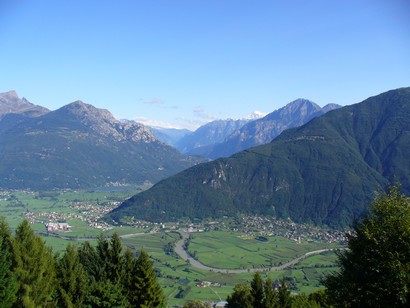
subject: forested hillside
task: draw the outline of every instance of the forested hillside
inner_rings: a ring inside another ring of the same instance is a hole
[[[284,218],[289,217],[295,221],[322,224],[338,227],[349,225],[365,211],[365,206],[371,199],[377,189],[396,179],[401,182],[405,193],[410,192],[410,114],[410,88],[401,88],[372,97],[360,103],[329,112],[301,127],[285,131],[271,143],[244,151],[230,157],[195,166],[159,183],[149,190],[135,196],[110,213],[108,217],[117,221],[126,216],[155,221],[172,221],[183,217],[198,218],[233,216],[239,213],[252,213],[273,215]]]

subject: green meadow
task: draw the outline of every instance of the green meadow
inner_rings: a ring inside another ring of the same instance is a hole
[[[309,257],[289,269],[280,271],[266,272],[264,268],[269,267],[270,263],[279,264],[300,256],[309,251],[337,247],[326,243],[306,242],[299,243],[280,237],[270,237],[268,242],[261,242],[253,238],[245,236],[238,232],[231,232],[211,231],[213,232],[194,233],[190,241],[189,250],[195,248],[197,252],[197,259],[206,265],[223,269],[234,268],[241,268],[246,265],[245,269],[261,268],[262,278],[270,277],[274,280],[279,280],[285,277],[289,280],[292,286],[292,292],[299,293],[310,293],[322,287],[320,280],[328,273],[337,269],[335,252],[329,252]],[[251,281],[253,273],[245,271],[244,273],[234,274],[194,268],[174,254],[167,252],[167,248],[181,237],[177,232],[166,233],[146,234],[121,240],[124,245],[134,250],[143,249],[149,253],[154,262],[154,266],[159,270],[160,281],[170,304],[174,305],[181,304],[187,301],[196,299],[217,301],[225,298],[231,293],[234,286],[240,282]],[[196,284],[201,281],[207,281],[218,284],[214,286],[197,287]],[[242,260],[246,259],[246,263]]]
[[[170,306],[181,305],[188,301],[197,299],[212,301],[224,300],[232,291],[235,284],[251,280],[254,274],[246,269],[260,268],[263,278],[271,277],[273,280],[285,278],[289,281],[293,292],[297,293],[301,292],[310,293],[322,287],[320,281],[323,276],[337,269],[335,252],[331,252],[310,256],[292,267],[281,271],[265,272],[266,268],[282,264],[311,251],[328,248],[333,248],[338,245],[321,242],[307,241],[298,242],[277,236],[269,236],[266,241],[259,241],[253,236],[239,232],[218,231],[191,233],[188,250],[200,262],[211,267],[222,269],[244,269],[244,273],[234,274],[194,268],[173,252],[174,243],[181,238],[178,232],[163,232],[151,233],[151,228],[115,227],[105,230],[90,227],[86,221],[75,216],[85,209],[75,210],[71,204],[91,204],[98,208],[106,206],[109,202],[120,202],[133,194],[138,188],[128,191],[50,192],[42,193],[20,192],[11,192],[8,198],[0,198],[0,214],[6,218],[11,228],[15,228],[26,216],[27,212],[40,214],[31,226],[56,253],[63,251],[68,244],[79,245],[87,240],[94,244],[100,234],[109,237],[116,231],[121,236],[123,245],[131,249],[136,253],[142,249],[151,256],[164,292]],[[46,234],[44,223],[50,219],[41,214],[57,213],[69,218],[63,220],[72,226],[72,231]],[[213,284],[205,287],[197,287],[196,283],[207,281]]]
[[[265,242],[257,240],[255,236],[251,236],[237,232],[232,232],[216,231],[214,232],[208,232],[191,234],[188,251],[200,261],[204,264],[212,267],[226,269],[235,269],[262,268],[277,266],[301,256],[310,251],[337,247],[337,245],[320,242],[313,242],[303,241],[299,243],[280,237],[271,236],[266,238],[269,239]]]

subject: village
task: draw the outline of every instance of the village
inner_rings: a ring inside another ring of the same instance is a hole
[[[345,244],[347,240],[346,230],[338,230],[327,228],[323,228],[308,224],[296,223],[289,219],[278,219],[274,217],[254,215],[244,215],[233,218],[231,217],[224,217],[220,219],[202,221],[194,223],[188,220],[176,222],[170,222],[156,223],[140,220],[134,217],[129,218],[125,224],[134,227],[138,232],[149,233],[166,232],[175,231],[189,233],[215,231],[231,231],[240,233],[247,236],[261,239],[264,237],[275,236],[279,236],[299,242],[303,240]],[[77,200],[73,201],[64,201],[65,206],[69,209],[60,212],[54,211],[37,211],[26,209],[23,216],[32,224],[37,223],[43,224],[45,232],[69,232],[73,230],[73,226],[69,222],[75,220],[86,222],[89,227],[103,231],[111,230],[113,226],[102,219],[104,215],[120,205],[121,201],[105,200],[101,201],[95,200],[90,200],[84,201]],[[21,202],[15,196],[12,191],[0,191],[0,201],[6,201],[18,203]],[[29,191],[18,191],[21,193],[36,196],[36,193]]]
[[[119,202],[114,202],[94,203],[77,201],[75,202],[69,202],[69,207],[72,211],[72,213],[42,212],[33,212],[27,211],[25,214],[25,218],[27,218],[30,223],[44,223],[45,229],[48,232],[69,232],[73,228],[66,222],[70,220],[77,219],[86,222],[89,227],[106,231],[112,229],[113,227],[101,219],[104,215],[119,205]]]
[[[347,234],[351,231],[347,230],[338,230],[327,228],[321,228],[313,225],[296,223],[289,219],[278,219],[273,217],[253,215],[244,215],[239,218],[232,218],[226,217],[221,219],[194,223],[188,221],[169,223],[150,223],[145,221],[141,221],[133,219],[130,224],[139,228],[143,227],[148,229],[152,232],[166,231],[177,231],[187,233],[205,232],[214,231],[231,231],[240,233],[248,236],[257,238],[273,236],[280,236],[298,242],[303,240],[345,244],[347,243]]]

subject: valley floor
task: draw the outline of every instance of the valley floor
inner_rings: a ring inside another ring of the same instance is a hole
[[[180,305],[189,300],[199,299],[214,302],[225,299],[237,283],[251,280],[253,272],[260,271],[265,277],[270,277],[274,280],[285,277],[290,283],[293,292],[302,292],[309,293],[321,287],[321,279],[325,274],[337,269],[335,250],[344,247],[346,240],[343,231],[323,229],[308,225],[294,223],[288,220],[277,220],[270,217],[251,216],[232,218],[225,218],[217,221],[164,223],[158,224],[135,220],[132,226],[112,226],[102,222],[99,218],[129,196],[135,191],[64,191],[58,192],[2,191],[0,195],[0,215],[5,216],[11,228],[15,228],[25,217],[31,222],[33,229],[40,233],[45,241],[55,252],[64,250],[68,243],[81,243],[89,240],[92,244],[100,234],[111,236],[113,232],[118,232],[124,245],[135,251],[143,249],[151,256],[169,305]],[[47,231],[47,227],[50,223],[71,228],[64,230]]]

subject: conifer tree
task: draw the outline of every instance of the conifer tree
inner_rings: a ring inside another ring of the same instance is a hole
[[[87,275],[88,291],[85,297],[85,306],[90,307],[125,307],[129,306],[125,290],[123,287],[124,282],[122,278],[115,281],[110,280],[113,277],[117,277],[116,273],[111,273],[111,269],[114,265],[111,259],[112,253],[110,247],[110,243],[100,234],[97,244],[96,249],[87,242],[84,243],[79,250],[79,258]]]
[[[103,279],[107,279],[108,277],[107,264],[108,266],[110,255],[110,249],[108,240],[104,237],[102,233],[101,233],[98,238],[96,249],[98,255],[99,261],[99,265],[101,268],[102,277],[99,278]]]
[[[287,286],[287,283],[285,278],[284,278],[280,281],[280,285],[277,291],[278,293],[278,301],[279,307],[284,308],[292,307],[292,302],[291,293]]]
[[[321,289],[308,295],[308,299],[310,303],[316,303],[318,307],[326,307],[330,306],[330,301],[328,297],[328,294],[325,289]]]
[[[118,233],[115,232],[112,236],[110,243],[109,254],[109,258],[107,264],[107,274],[109,279],[114,283],[119,283],[122,279],[124,275],[124,257],[122,253],[122,245]]]
[[[227,297],[227,302],[229,303],[225,306],[228,308],[252,308],[253,306],[253,299],[251,293],[250,287],[248,283],[240,283],[236,285],[235,286],[232,294]]]
[[[126,249],[123,260],[124,264],[123,266],[124,268],[124,275],[122,279],[123,285],[123,291],[129,301],[133,300],[132,299],[134,287],[133,284],[133,272],[135,267],[136,259],[134,256],[134,254],[130,249]]]
[[[374,307],[409,307],[410,303],[410,199],[401,193],[399,187],[391,186],[386,193],[379,194],[371,204],[369,214],[361,221],[354,224],[354,231],[348,238],[348,249],[339,254],[340,272],[328,276],[325,281],[330,300],[341,306]]]
[[[15,260],[12,248],[12,240],[11,233],[5,220],[4,217],[0,217],[0,308],[6,308],[11,307],[16,300],[17,284],[17,277],[13,269],[13,263],[15,263]]]
[[[91,286],[90,285],[91,292],[88,293],[85,299],[84,306],[87,307],[100,308],[123,307],[143,307],[141,306],[130,306],[130,305],[126,297],[122,294],[122,290],[118,284],[113,284],[110,280],[106,279],[99,282],[93,282]]]
[[[103,265],[95,248],[88,242],[83,243],[78,251],[80,263],[82,264],[85,271],[90,280],[97,281],[101,281],[104,276],[104,269]]]
[[[251,284],[245,283],[239,283],[234,288],[234,292],[227,297],[228,308],[249,308],[253,307],[270,308],[277,308],[275,307],[285,308],[292,307],[292,298],[289,290],[286,284],[286,280],[282,278],[281,284],[278,290],[274,289],[271,278],[267,279],[264,284],[258,271],[254,276]],[[308,303],[308,299],[305,295],[304,301]],[[299,307],[305,307],[304,305]]]
[[[62,307],[82,307],[87,290],[87,286],[85,272],[82,265],[79,260],[78,252],[76,246],[68,245],[64,254],[57,262],[57,276],[59,284],[58,297],[58,305]]]
[[[276,290],[275,290],[273,286],[272,280],[271,278],[267,278],[265,282],[264,289],[264,307],[269,308],[275,308],[278,300],[278,294]]]
[[[56,285],[54,260],[50,249],[46,247],[44,243],[32,230],[28,221],[26,219],[17,227],[14,244],[17,263],[17,279],[18,283],[17,302],[17,307],[41,307],[46,305],[51,302],[53,293],[55,290]]]
[[[158,307],[165,307],[165,299],[162,292],[162,288],[157,281],[157,278],[153,268],[152,263],[149,259],[148,255],[143,251],[141,251],[140,255],[134,265],[132,273],[132,280],[129,300],[131,305],[135,307],[145,307],[149,308]]]
[[[264,293],[263,282],[259,272],[255,272],[253,279],[251,282],[251,292],[253,303],[253,307],[256,308],[263,308],[264,306]]]

